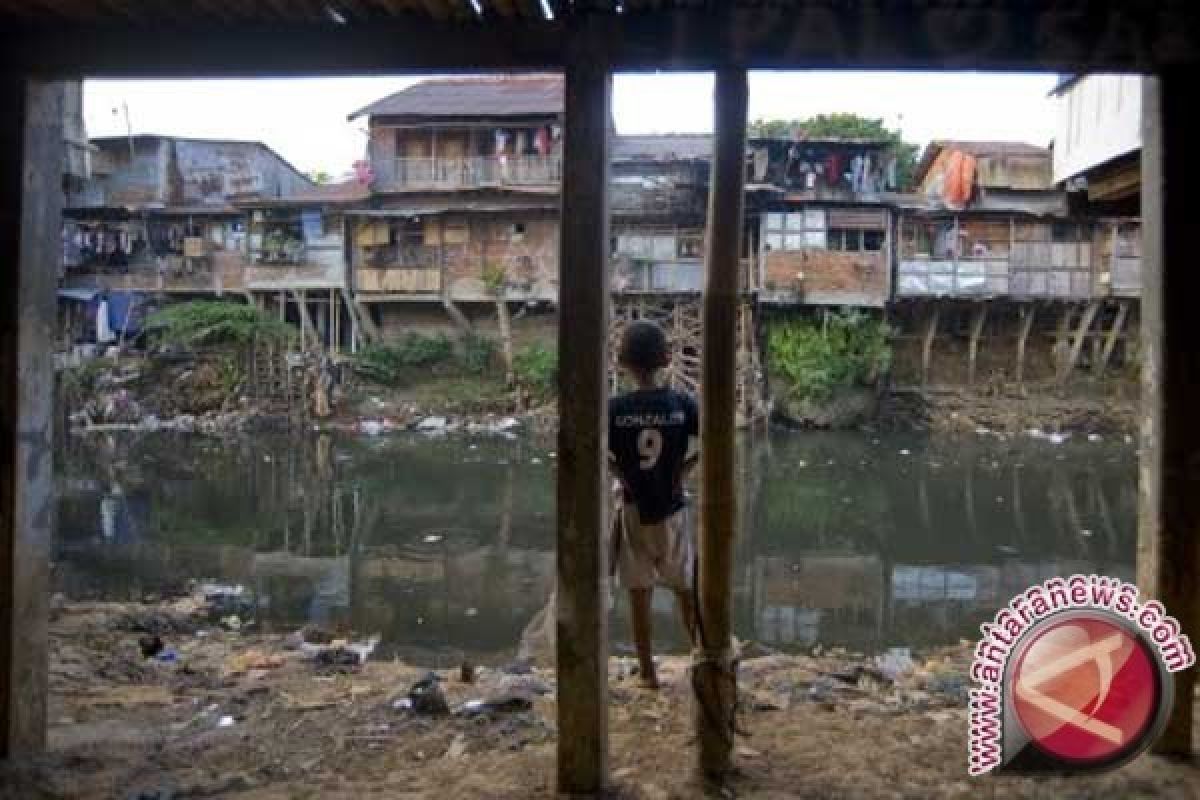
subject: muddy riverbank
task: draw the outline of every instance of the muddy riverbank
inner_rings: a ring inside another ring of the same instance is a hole
[[[236,626],[230,605],[194,596],[157,604],[56,604],[52,623],[50,749],[44,758],[0,766],[0,797],[9,798],[345,798],[397,794],[417,798],[553,798],[553,757],[557,737],[554,671],[512,663],[492,668],[438,668],[369,655],[361,662],[353,643],[367,632],[310,629],[290,635],[260,633]],[[731,787],[736,797],[978,797],[982,791],[995,798],[1195,797],[1200,790],[1197,768],[1147,755],[1113,773],[1083,778],[967,778],[965,768],[967,644],[874,659],[840,649],[787,656],[747,645],[740,668],[741,709],[736,749],[739,771]],[[665,657],[660,668],[665,687],[657,692],[638,689],[627,659],[611,660],[609,704],[613,797],[658,799],[697,797],[691,774],[693,716],[684,657]]]

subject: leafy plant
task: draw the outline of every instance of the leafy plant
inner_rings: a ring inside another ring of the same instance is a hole
[[[399,342],[389,345],[370,345],[362,348],[355,357],[354,368],[358,373],[376,382],[386,385],[395,385],[399,383],[405,369],[430,367],[452,360],[454,353],[453,342],[444,334],[425,335],[410,331]]]
[[[466,372],[473,375],[481,375],[485,373],[490,365],[497,350],[496,342],[492,339],[475,333],[469,333],[461,340],[461,363]]]
[[[487,265],[483,268],[482,277],[485,286],[491,295],[499,295],[506,285],[508,278],[505,268],[501,265],[493,263]]]
[[[768,366],[789,396],[794,399],[819,401],[827,399],[839,388],[872,383],[891,363],[891,348],[888,341],[889,331],[886,322],[859,311],[826,314],[822,320],[799,319],[773,323],[768,334]]]
[[[247,345],[258,338],[286,339],[296,333],[293,328],[275,317],[251,305],[221,301],[192,301],[169,306],[151,315],[146,322],[149,329],[156,330],[160,339],[167,343],[186,347],[221,344]]]
[[[518,383],[536,392],[543,397],[551,395],[554,391],[557,379],[558,358],[556,350],[547,347],[538,341],[520,349],[514,356],[514,367]]]

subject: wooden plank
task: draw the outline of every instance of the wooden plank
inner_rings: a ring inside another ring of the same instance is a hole
[[[968,385],[973,385],[975,381],[978,347],[987,316],[987,303],[979,303],[973,314],[970,327],[969,336],[968,381]]]
[[[608,744],[606,561],[607,445],[606,331],[609,319],[608,218],[609,131],[612,81],[602,53],[596,50],[596,41],[581,29],[572,39],[573,54],[566,73],[559,274],[561,319],[570,321],[558,327],[560,427],[558,436],[556,641],[558,680],[557,788],[560,793],[595,795],[604,789],[607,774]]]
[[[1130,304],[1126,301],[1120,301],[1112,326],[1105,337],[1103,347],[1097,362],[1094,366],[1097,374],[1102,375],[1107,368],[1117,343],[1120,339],[1123,332]]]
[[[56,321],[56,270],[51,267],[61,260],[62,183],[65,85],[57,82],[4,80],[0,85],[0,189],[5,207],[19,212],[19,225],[8,224],[0,228],[0,256],[17,267],[3,270],[5,312],[0,315],[0,373],[4,377],[0,401],[0,565],[0,759],[37,754],[46,747],[47,639],[50,546],[54,518],[52,453],[53,387],[52,347]]]
[[[1193,643],[1200,641],[1200,603],[1197,599],[1196,578],[1200,565],[1200,493],[1197,489],[1195,454],[1200,451],[1200,416],[1195,413],[1200,397],[1200,348],[1195,346],[1195,299],[1200,288],[1200,278],[1194,269],[1194,223],[1189,187],[1200,177],[1200,156],[1193,146],[1199,131],[1193,111],[1199,70],[1178,70],[1143,81],[1142,217],[1143,221],[1142,376],[1140,493],[1137,559],[1138,584],[1142,592],[1160,601]],[[1174,673],[1175,704],[1164,732],[1153,747],[1157,752],[1184,757],[1193,756],[1193,721],[1196,668]]]
[[[736,415],[738,280],[742,233],[744,165],[748,93],[746,70],[728,67],[716,73],[714,155],[709,196],[708,233],[703,314],[702,352],[700,533],[698,571],[699,650],[693,668],[698,749],[698,772],[707,783],[722,784],[731,772],[735,726],[736,676],[732,650],[732,583],[737,522]]]

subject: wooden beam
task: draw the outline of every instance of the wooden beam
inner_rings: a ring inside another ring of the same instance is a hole
[[[734,66],[717,71],[714,96],[715,130],[709,206],[702,335],[701,453],[700,530],[698,573],[699,652],[693,667],[698,747],[698,772],[707,783],[723,783],[731,770],[735,727],[736,673],[732,650],[732,581],[737,524],[736,423],[737,328],[748,90],[747,71]]]
[[[922,355],[922,369],[921,376],[922,385],[928,385],[931,365],[933,344],[937,333],[940,313],[940,305],[934,300],[927,320],[926,329],[923,336]]]
[[[1097,375],[1102,375],[1110,362],[1117,343],[1120,339],[1123,332],[1130,305],[1129,301],[1119,301],[1117,311],[1111,327],[1105,338],[1102,350],[1094,367]]]
[[[1034,324],[1036,313],[1036,307],[1030,304],[1019,306],[1019,324],[1016,349],[1016,367],[1015,378],[1018,385],[1023,384],[1026,358],[1026,349],[1029,336]]]
[[[1193,643],[1200,640],[1200,597],[1195,585],[1200,566],[1200,484],[1195,457],[1200,450],[1200,417],[1195,411],[1200,401],[1200,348],[1195,346],[1195,301],[1200,279],[1193,267],[1194,235],[1189,187],[1200,179],[1200,156],[1193,147],[1200,130],[1194,120],[1195,90],[1200,70],[1177,70],[1143,82],[1142,229],[1142,386],[1137,571],[1140,590],[1161,602]],[[1153,748],[1158,752],[1186,757],[1193,755],[1193,715],[1196,668],[1175,673],[1175,704],[1165,731]]]
[[[609,318],[608,221],[609,137],[612,79],[601,50],[585,28],[572,35],[572,60],[566,71],[559,272],[560,288],[559,364],[558,383],[560,418],[558,439],[556,641],[558,680],[557,788],[560,793],[595,795],[604,789],[607,777],[608,741],[606,560],[607,512],[607,334]]]
[[[978,347],[987,316],[987,306],[986,302],[980,302],[973,313],[969,334],[968,385],[973,385],[975,381]]]
[[[56,266],[61,260],[61,240],[64,115],[64,84],[55,82],[3,80],[0,87],[0,197],[13,214],[9,224],[0,227],[0,257],[16,267],[3,270],[5,312],[0,315],[0,487],[0,759],[35,754],[45,749],[48,665],[47,661],[50,540],[53,533],[53,346],[56,318]]]
[[[302,347],[307,350],[306,338],[311,337],[315,349],[321,349],[321,342],[319,333],[316,328],[307,307],[307,290],[301,289],[289,289],[290,293],[297,306],[301,322]]]
[[[1082,315],[1068,356],[1063,364],[1059,377],[1059,382],[1065,382],[1070,376],[1076,367],[1089,331],[1100,307],[1100,300],[1092,300],[1087,306]]]
[[[710,69],[732,64],[757,69],[796,69],[815,67],[1030,69],[1053,71],[1144,70],[1200,59],[1200,11],[1193,4],[1162,1],[1131,5],[1120,0],[1093,0],[1086,4],[1016,4],[997,0],[957,6],[912,0],[884,3],[861,3],[848,7],[812,2],[730,10],[717,15],[707,8],[668,9],[652,13],[589,13],[586,20],[610,46],[609,65],[615,69]],[[464,6],[428,0],[432,11],[446,7],[446,20],[417,15],[373,20],[369,25],[338,26],[326,20],[310,4],[283,21],[258,13],[229,26],[201,12],[178,11],[171,21],[151,20],[137,30],[97,24],[84,28],[77,20],[60,24],[0,24],[0,69],[55,74],[87,74],[99,77],[147,76],[352,74],[383,71],[430,72],[465,70],[561,68],[566,62],[566,29],[572,16],[586,16],[558,6],[555,21],[542,20],[537,2],[521,1],[527,15],[489,18],[485,26],[466,16]],[[463,12],[457,23],[449,11]]]

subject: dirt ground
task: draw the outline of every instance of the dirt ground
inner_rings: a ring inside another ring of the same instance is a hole
[[[427,670],[370,656],[364,665],[338,664],[351,649],[318,630],[286,637],[228,630],[239,625],[193,598],[162,605],[58,605],[52,626],[50,752],[37,762],[0,766],[0,798],[244,798],[552,798],[556,730],[552,670],[518,667],[480,669],[469,684],[458,669],[438,673],[448,708],[444,714],[421,714],[431,695],[409,695]],[[747,648],[740,672],[741,706],[737,775],[724,796],[744,798],[1200,798],[1200,768],[1147,755],[1111,774],[1082,778],[967,777],[965,689],[969,643],[957,647],[919,656],[900,673],[843,651],[790,657]],[[638,690],[627,660],[612,660],[610,720],[612,797],[658,799],[699,797],[692,775],[693,729],[685,658],[663,658],[663,691]],[[156,650],[159,635],[164,652],[146,658],[141,646]]]

